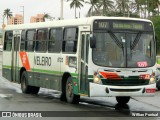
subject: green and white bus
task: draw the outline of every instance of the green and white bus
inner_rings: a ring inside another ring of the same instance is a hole
[[[156,89],[155,77],[156,65],[156,45],[154,29],[152,22],[148,20],[134,18],[112,17],[105,17],[97,16],[88,18],[69,20],[61,20],[37,23],[32,23],[17,25],[9,25],[5,28],[4,37],[3,63],[2,67],[3,71],[2,73],[4,77],[10,81],[20,83],[21,87],[23,93],[27,93],[38,94],[40,87],[44,88],[53,89],[61,92],[61,99],[71,103],[78,103],[80,99],[80,96],[97,97],[116,97],[117,102],[122,104],[129,103],[130,97],[139,96],[154,96]]]

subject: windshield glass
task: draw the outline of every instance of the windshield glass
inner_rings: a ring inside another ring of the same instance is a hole
[[[96,37],[96,48],[93,49],[93,62],[97,65],[101,66],[114,67],[149,67],[154,65],[155,58],[154,49],[154,40],[153,33],[151,32],[118,32],[113,32],[109,31],[109,32],[100,31],[98,32],[94,32],[94,36]]]

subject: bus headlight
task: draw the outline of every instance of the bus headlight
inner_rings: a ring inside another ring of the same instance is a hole
[[[156,83],[155,72],[154,73],[153,71],[152,76],[150,79],[149,84],[152,84]]]
[[[155,78],[153,77],[151,77],[149,82],[150,84],[154,84],[155,82]]]
[[[93,82],[98,84],[102,84],[102,82],[100,78],[97,73],[94,73]]]

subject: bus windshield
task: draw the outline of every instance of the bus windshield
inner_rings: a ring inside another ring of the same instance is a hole
[[[126,67],[130,68],[145,67],[150,67],[154,65],[155,63],[155,56],[154,49],[155,51],[154,44],[154,33],[151,31],[146,32],[138,31],[122,31],[124,30],[112,31],[101,30],[97,31],[94,31],[94,35],[96,38],[96,48],[94,48],[92,53],[93,57],[92,56],[94,64],[101,66],[110,67]]]

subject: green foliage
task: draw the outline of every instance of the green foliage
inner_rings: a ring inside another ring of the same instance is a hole
[[[76,17],[76,9],[79,8],[79,9],[84,6],[83,5],[82,2],[83,4],[84,0],[68,0],[66,1],[71,1],[70,6],[70,8],[75,8],[75,19]]]
[[[68,0],[66,1],[71,1],[70,6],[70,8],[79,8],[83,7],[83,3],[85,3],[90,4],[90,5],[87,16],[92,16],[97,15],[102,16],[100,15],[107,16],[120,16],[133,17],[137,17],[148,18],[159,15],[160,11],[159,7],[160,5],[160,1],[158,0],[85,0]]]
[[[48,13],[44,13],[43,20],[45,23],[45,19],[50,19],[51,17]]]
[[[12,17],[12,11],[11,13],[10,9],[6,8],[8,9],[5,9],[3,14],[4,14],[5,17],[10,18]]]
[[[154,25],[156,38],[157,42],[157,52],[160,56],[160,16],[154,16],[156,17],[152,17],[151,19]]]
[[[8,22],[8,18],[11,18],[13,16],[11,10],[7,8],[7,9],[4,10],[3,17],[7,17],[6,18]]]

